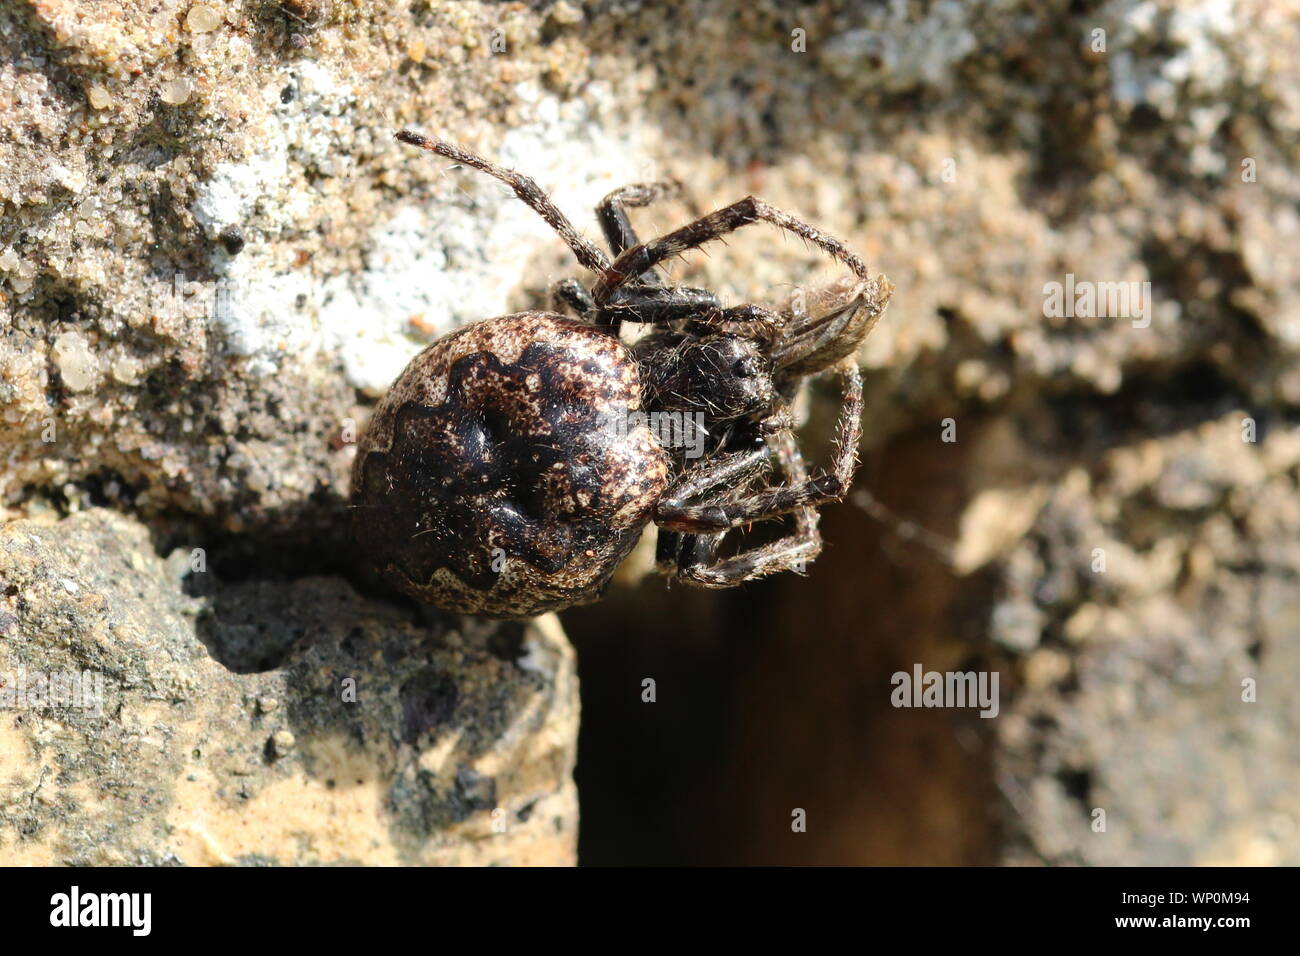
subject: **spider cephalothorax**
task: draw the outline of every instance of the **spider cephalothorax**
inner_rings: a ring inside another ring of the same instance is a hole
[[[646,337],[633,348],[640,367],[644,402],[648,408],[660,411],[703,414],[710,422],[722,422],[760,413],[771,407],[777,397],[770,359],[756,342],[732,334],[702,336],[665,332]]]
[[[862,261],[836,240],[751,196],[649,242],[638,241],[625,210],[652,202],[674,191],[666,184],[628,186],[607,196],[596,212],[615,257],[612,262],[578,232],[531,180],[452,145],[403,130],[397,138],[486,172],[507,183],[556,230],[596,279],[589,289],[572,279],[555,287],[556,304],[578,318],[534,311],[473,323],[441,339],[412,360],[377,408],[358,449],[353,471],[354,534],[382,574],[419,599],[446,609],[514,618],[584,603],[597,597],[648,522],[659,526],[659,567],[697,586],[724,587],[781,570],[799,570],[821,550],[816,508],[844,496],[852,480],[860,431],[861,378],[851,357],[886,307],[893,288],[884,277],[869,278]],[[848,267],[852,276],[780,307],[725,307],[708,290],[667,286],[656,269],[664,260],[759,220],[799,235]],[[836,367],[844,380],[844,399],[830,471],[811,477],[795,440],[788,406],[803,379]],[[793,530],[777,540],[723,557],[723,539],[732,528],[793,515]],[[618,336],[623,322],[654,326],[630,348]]]

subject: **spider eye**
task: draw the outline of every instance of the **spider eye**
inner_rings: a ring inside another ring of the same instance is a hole
[[[754,377],[757,373],[757,369],[755,364],[751,358],[743,358],[738,360],[733,364],[732,371],[737,378],[745,378]]]

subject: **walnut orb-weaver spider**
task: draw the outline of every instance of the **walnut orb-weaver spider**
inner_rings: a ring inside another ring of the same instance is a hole
[[[507,184],[556,231],[595,280],[588,288],[572,278],[554,287],[555,312],[532,311],[471,323],[441,338],[413,359],[380,403],[358,447],[352,478],[353,532],[382,575],[419,600],[445,609],[494,617],[523,617],[595,600],[648,523],[658,525],[658,568],[694,585],[720,588],[784,570],[800,570],[821,551],[817,508],[845,497],[855,472],[863,387],[853,356],[888,304],[893,287],[839,241],[752,196],[730,204],[653,240],[641,242],[627,211],[676,194],[674,183],[632,184],[609,194],[596,209],[613,261],[580,233],[531,179],[446,142],[401,130],[397,139],[484,172]],[[707,289],[672,286],[657,270],[664,261],[758,221],[796,234],[848,268],[850,276],[778,309],[750,304],[727,308]],[[790,405],[803,379],[837,368],[844,390],[830,469],[812,476],[796,442]],[[780,539],[724,556],[723,541],[736,528],[792,515],[794,527]],[[653,415],[677,415],[702,424],[697,456],[664,440],[645,424]],[[654,327],[630,347],[619,336],[624,322]]]

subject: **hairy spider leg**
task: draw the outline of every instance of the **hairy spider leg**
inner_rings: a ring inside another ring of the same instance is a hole
[[[665,324],[703,314],[715,313],[722,308],[717,296],[707,290],[690,288],[667,288],[657,270],[652,268],[637,276],[604,308],[596,311],[592,319],[598,324],[617,328],[624,321],[646,324]],[[682,192],[681,183],[672,181],[626,185],[608,194],[597,206],[596,214],[607,243],[615,256],[640,242],[626,210],[650,205],[655,202],[679,197]]]
[[[511,169],[498,166],[462,148],[444,141],[423,136],[409,130],[400,130],[395,135],[399,141],[416,146],[487,173],[510,186],[519,198],[538,213],[561,237],[571,249],[581,265],[602,276],[610,263],[597,246],[581,235],[559,209],[530,177]]]
[[[590,320],[595,307],[594,302],[585,287],[575,278],[565,278],[553,284],[550,290],[552,308],[555,312],[563,314],[566,309],[570,310],[581,319]]]
[[[619,253],[611,266],[604,271],[592,290],[597,306],[604,308],[620,287],[667,259],[721,237],[746,225],[763,221],[800,236],[815,245],[846,266],[864,281],[869,278],[864,262],[837,239],[753,196],[749,196],[737,202],[714,211],[659,238],[630,247]]]
[[[640,242],[630,221],[627,208],[646,207],[660,200],[678,198],[682,192],[681,183],[674,181],[661,181],[652,183],[626,185],[615,190],[603,198],[596,208],[596,214],[607,243],[615,256]],[[636,278],[638,282],[650,285],[659,285],[663,282],[656,272],[651,271]]]
[[[690,498],[698,498],[725,485],[730,489],[742,489],[771,469],[773,452],[771,447],[765,442],[756,447],[740,451],[723,453],[697,466],[682,477],[674,487],[674,493]],[[678,574],[680,569],[701,547],[700,541],[712,535],[683,534],[660,527],[656,551],[656,564],[666,573]]]
[[[655,519],[657,524],[672,531],[700,534],[726,530],[754,521],[775,517],[843,498],[851,485],[861,431],[862,389],[861,375],[855,364],[846,362],[841,371],[844,381],[844,400],[837,427],[837,434],[830,473],[795,483],[769,488],[732,501],[709,503],[697,488],[693,475],[688,475],[666,493],[656,506]]]
[[[820,514],[814,506],[804,506],[794,511],[795,527],[791,534],[761,546],[743,551],[720,561],[717,556],[729,531],[693,536],[693,546],[680,549],[677,576],[689,582],[703,587],[724,588],[749,580],[784,571],[804,573],[807,563],[815,559],[823,549],[819,526]],[[808,480],[806,463],[789,427],[785,427],[773,437],[781,470],[790,485],[800,485]]]

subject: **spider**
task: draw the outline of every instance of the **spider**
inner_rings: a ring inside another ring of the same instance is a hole
[[[396,138],[504,181],[557,232],[595,281],[562,280],[552,290],[554,312],[531,311],[467,324],[434,343],[413,360],[381,401],[360,443],[353,469],[354,532],[382,574],[419,599],[452,610],[498,617],[521,617],[595,600],[648,523],[658,526],[657,568],[690,584],[719,589],[784,570],[800,571],[821,552],[818,507],[845,497],[855,472],[863,385],[853,356],[888,304],[893,287],[883,276],[869,278],[864,262],[839,241],[752,195],[643,243],[633,229],[627,210],[679,195],[678,183],[626,185],[605,197],[595,212],[614,259],[583,237],[531,178],[449,143],[404,130]],[[670,285],[657,269],[667,260],[758,221],[796,234],[848,268],[850,276],[778,308],[750,304],[726,308],[710,290]],[[844,383],[830,470],[812,475],[796,441],[791,404],[803,380],[834,368]],[[778,539],[725,555],[724,542],[733,530],[788,515],[793,525]],[[669,441],[649,424],[696,425],[698,441]],[[624,324],[652,327],[630,347],[621,340]]]

